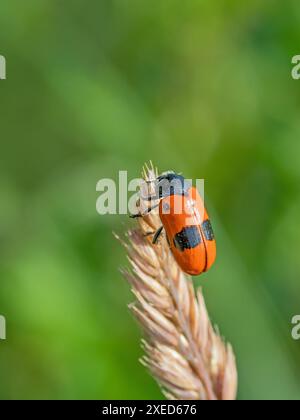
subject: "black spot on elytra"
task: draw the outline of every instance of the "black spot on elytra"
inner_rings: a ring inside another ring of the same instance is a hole
[[[202,239],[201,240],[201,235],[197,226],[189,226],[184,228],[181,232],[177,233],[174,238],[174,243],[175,247],[181,251],[183,251],[186,249],[191,249],[196,247],[201,243]]]
[[[207,220],[202,223],[202,229],[205,236],[206,240],[211,241],[213,241],[215,238],[214,234],[210,220]]]

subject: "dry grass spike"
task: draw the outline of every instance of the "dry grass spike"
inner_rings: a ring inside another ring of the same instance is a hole
[[[166,398],[180,400],[235,400],[237,391],[237,372],[234,353],[231,346],[225,344],[210,322],[203,295],[201,290],[195,291],[191,279],[182,272],[176,263],[169,249],[166,239],[162,237],[157,245],[152,245],[152,236],[148,234],[156,231],[161,224],[157,209],[153,210],[150,214],[138,220],[138,227],[128,232],[126,241],[121,240],[127,251],[131,269],[122,271],[129,283],[136,298],[135,302],[129,305],[131,310],[143,328],[146,338],[142,341],[145,354],[141,361],[150,371],[159,384]],[[158,175],[151,162],[150,166],[145,166],[142,175],[146,181],[153,181]],[[150,194],[154,186],[148,182]]]

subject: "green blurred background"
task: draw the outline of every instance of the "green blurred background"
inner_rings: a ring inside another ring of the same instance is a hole
[[[149,399],[162,398],[157,385],[138,362],[141,351],[139,344],[140,331],[125,305],[132,299],[128,286],[118,273],[118,267],[127,264],[124,252],[112,237],[112,230],[122,232],[130,223],[126,216],[99,216],[96,212],[96,182],[103,177],[117,179],[119,170],[128,170],[130,178],[139,176],[142,164],[152,158],[161,171],[172,169],[194,178],[206,178],[206,198],[218,240],[218,261],[212,270],[195,281],[196,285],[203,285],[210,313],[224,335],[234,345],[239,367],[239,399],[300,399],[300,343],[291,339],[291,317],[300,313],[300,227],[299,222],[300,136],[300,83],[291,79],[291,57],[300,53],[300,9],[298,0],[279,1],[197,0],[100,0],[96,1],[2,0],[0,8],[0,53],[7,58],[7,81],[0,81],[0,136],[1,140],[0,169],[0,258],[0,313],[7,318],[7,341],[0,341],[0,398],[56,398]]]

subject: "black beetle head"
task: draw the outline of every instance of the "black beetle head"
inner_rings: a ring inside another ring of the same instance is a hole
[[[173,172],[168,172],[163,174],[157,178],[156,195],[160,198],[167,197],[173,195],[186,195],[191,185],[191,183],[186,180],[182,175],[177,174]]]

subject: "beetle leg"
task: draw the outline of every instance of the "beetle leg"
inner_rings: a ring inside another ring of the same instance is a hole
[[[159,203],[153,206],[148,208],[143,214],[141,213],[130,215],[130,218],[138,218],[143,217],[149,214],[151,211],[159,206]]]
[[[156,232],[153,238],[152,244],[153,243],[154,244],[156,244],[160,236],[161,235],[164,228],[162,225]]]
[[[144,237],[148,237],[153,235],[157,232],[153,231],[155,232],[151,231],[153,232],[148,232],[144,234]]]

